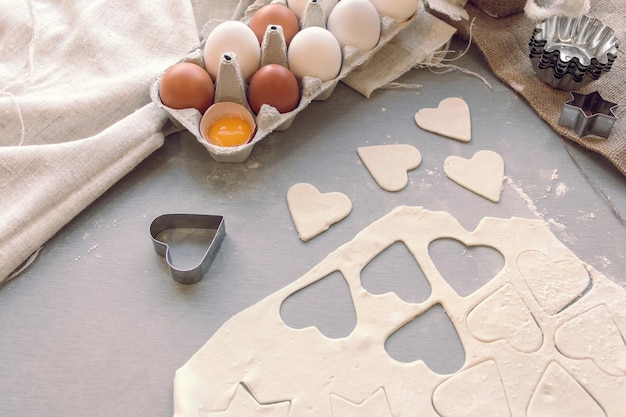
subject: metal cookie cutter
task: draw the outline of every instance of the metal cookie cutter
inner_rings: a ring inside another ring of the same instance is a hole
[[[174,280],[182,284],[193,284],[199,282],[208,270],[222,242],[225,235],[225,230],[224,217],[217,215],[185,214],[165,214],[155,218],[150,225],[150,233],[153,243],[155,251],[166,260]],[[162,237],[163,233],[174,229],[184,229],[215,230],[215,234],[202,259],[197,265],[189,269],[179,269],[173,265],[169,247]]]
[[[559,125],[570,128],[580,137],[591,135],[599,136],[606,139],[610,134],[612,128],[616,120],[615,109],[619,106],[615,103],[604,100],[597,91],[587,94],[583,94],[571,91],[570,93],[571,99],[565,103],[562,112],[558,121]]]

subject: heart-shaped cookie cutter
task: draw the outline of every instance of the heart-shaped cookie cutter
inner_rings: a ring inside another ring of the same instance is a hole
[[[162,257],[165,258],[174,280],[182,284],[193,284],[199,282],[207,272],[219,249],[225,235],[225,226],[224,217],[219,215],[187,214],[164,214],[155,218],[150,225],[150,233],[155,251]],[[159,236],[169,230],[182,228],[189,229],[194,229],[215,230],[215,234],[210,244],[204,254],[200,262],[194,267],[187,269],[179,269],[173,265],[172,258],[168,244],[162,241]]]

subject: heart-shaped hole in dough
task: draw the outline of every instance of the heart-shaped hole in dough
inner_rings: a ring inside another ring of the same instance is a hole
[[[288,296],[282,303],[280,309],[281,317],[287,326],[297,329],[302,329],[308,327],[315,327],[325,336],[331,338],[340,338],[348,336],[354,329],[356,325],[356,313],[350,290],[341,272],[335,271]],[[332,297],[328,296],[333,293]]]
[[[456,239],[444,238],[432,241],[429,246],[429,254],[438,271],[446,281],[460,296],[465,297],[475,292],[489,282],[500,273],[504,266],[504,256],[497,250],[489,246],[468,246]]]
[[[465,364],[465,351],[457,331],[442,305],[436,304],[390,335],[385,344],[386,351],[394,359],[405,363],[409,363],[421,360],[434,372],[441,374],[455,373]]]
[[[390,292],[394,292],[401,299],[409,303],[418,303],[426,301],[432,292],[430,284],[421,268],[405,244],[401,242],[396,242],[372,259],[361,271],[361,284],[369,293],[380,295]]]

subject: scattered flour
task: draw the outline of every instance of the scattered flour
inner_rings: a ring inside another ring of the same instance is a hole
[[[246,166],[251,169],[257,169],[259,168],[261,164],[257,161],[249,161],[251,162],[246,162]]]
[[[547,219],[547,223],[548,223],[556,228],[557,230],[562,231],[566,229],[567,228],[564,224],[560,223],[557,219],[552,218],[548,218],[550,219]]]
[[[551,175],[551,180],[554,181],[558,180],[559,176],[558,171],[557,169],[554,169]]]
[[[605,266],[607,266],[611,265],[611,260],[609,259],[604,255],[600,256],[596,256],[596,258],[599,262]]]
[[[568,185],[562,182],[558,184],[555,190],[556,194],[558,197],[562,197],[566,195],[569,191],[570,189]]]
[[[531,198],[526,194],[521,185],[516,183],[509,177],[505,177],[505,180],[508,185],[510,185],[525,202],[530,211],[538,218],[542,218],[545,216],[539,212],[536,206]]]

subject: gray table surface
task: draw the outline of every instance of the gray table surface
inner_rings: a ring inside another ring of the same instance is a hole
[[[452,213],[466,229],[473,229],[484,216],[540,218],[548,222],[555,235],[582,260],[626,287],[626,232],[615,211],[626,214],[626,179],[602,157],[562,140],[531,110],[527,103],[494,77],[475,48],[454,63],[485,76],[492,89],[474,77],[456,71],[438,75],[426,69],[412,70],[399,81],[423,85],[417,90],[380,90],[368,100],[341,83],[327,101],[310,104],[287,131],[274,133],[256,146],[250,158],[242,164],[219,164],[187,133],[171,135],[163,146],[59,232],[43,248],[35,262],[20,276],[0,289],[0,416],[172,416],[172,382],[175,370],[185,363],[227,319],[304,274],[333,250],[353,238],[356,233],[398,205],[416,205]],[[206,279],[190,287],[177,284],[171,278],[165,262],[154,252],[148,231],[151,220],[160,214],[181,212],[225,215],[227,235]],[[353,200],[352,214],[306,244],[298,239],[285,200],[286,191],[296,182],[312,182],[321,192],[341,191]],[[443,160],[450,155],[469,157],[481,149],[492,149],[504,157],[506,179],[500,203],[494,204],[452,183],[443,172]],[[410,184],[400,192],[388,193],[377,186],[357,156],[356,146],[407,143],[417,146],[424,158],[420,167],[409,174]],[[471,143],[463,143],[421,131],[412,119],[417,109],[436,106],[444,97],[461,96],[470,105],[473,137]],[[450,350],[425,353],[434,366],[461,362],[451,336]],[[322,315],[320,325],[341,333],[344,319]],[[456,249],[439,250],[443,266]],[[452,46],[459,52],[465,46],[456,39]],[[327,292],[331,306],[335,292]]]

